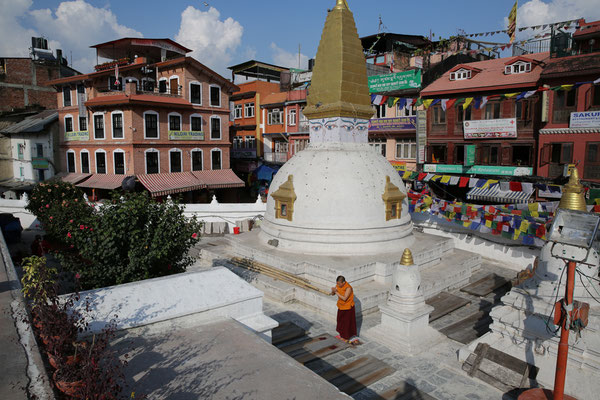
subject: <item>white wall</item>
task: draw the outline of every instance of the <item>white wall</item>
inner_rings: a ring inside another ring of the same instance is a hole
[[[43,144],[43,156],[53,162],[53,140],[50,132],[45,132],[41,134],[20,134],[18,133],[11,135],[11,147],[13,163],[13,175],[16,180],[22,179],[39,182],[37,170],[34,170],[32,164],[32,158],[37,156],[36,149],[36,144]],[[48,170],[45,170],[45,181],[54,176],[55,171],[51,163]],[[22,160],[18,156],[19,145],[24,145]],[[23,176],[21,176],[21,168],[23,168]]]

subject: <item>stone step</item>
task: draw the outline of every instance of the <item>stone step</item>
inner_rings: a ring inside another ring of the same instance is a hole
[[[481,256],[477,254],[472,253],[462,250],[456,249],[451,253],[447,254],[442,261],[421,271],[421,286],[425,298],[428,299],[445,290],[450,290],[464,286],[468,284],[472,273],[480,268],[481,262]]]

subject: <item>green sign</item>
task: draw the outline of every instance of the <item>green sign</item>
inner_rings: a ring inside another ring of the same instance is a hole
[[[370,76],[368,79],[369,89],[370,93],[376,93],[408,89],[416,89],[421,87],[422,78],[420,69],[412,70],[390,74]]]
[[[429,173],[442,173],[465,174],[499,175],[504,176],[525,176],[532,175],[534,169],[530,167],[515,167],[493,166],[476,165],[470,166],[439,164],[425,164],[423,171]]]
[[[169,140],[200,140],[200,141],[204,140],[204,133],[201,131],[169,131]]]
[[[38,157],[34,157],[33,159],[32,157],[32,165],[33,169],[49,169],[49,163],[47,159]]]
[[[88,141],[89,139],[89,131],[73,131],[69,132],[65,132],[65,141]]]
[[[464,166],[473,166],[475,163],[475,161],[476,145],[465,145],[464,148],[464,153],[465,151],[464,158]]]

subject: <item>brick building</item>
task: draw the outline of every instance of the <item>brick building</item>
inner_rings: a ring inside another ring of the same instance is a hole
[[[194,59],[186,55],[190,50],[169,39],[150,39],[124,38],[94,46],[98,55],[111,61],[96,66],[93,73],[50,81],[58,89],[61,159],[62,170],[68,172],[72,181],[86,180],[76,184],[85,188],[107,190],[119,188],[125,176],[135,176],[137,181],[155,196],[162,196],[173,193],[188,192],[187,201],[208,201],[207,189],[211,190],[243,186],[243,182],[230,170],[229,97],[238,87]]]
[[[566,164],[576,163],[581,179],[600,182],[600,21],[586,23],[580,20],[580,26],[564,46],[552,46],[552,55],[541,75],[541,82],[545,87],[555,89],[545,91],[542,114],[543,123],[540,130],[539,143],[540,150],[539,155],[538,174],[545,177],[555,178],[564,174]]]

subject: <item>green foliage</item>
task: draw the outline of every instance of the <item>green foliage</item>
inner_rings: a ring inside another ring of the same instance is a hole
[[[94,208],[84,201],[83,193],[80,189],[69,183],[56,180],[45,183],[41,183],[35,186],[32,192],[26,209],[35,215],[41,223],[47,234],[55,240],[64,241],[68,231],[68,226],[70,222],[75,220],[89,224],[94,216]]]
[[[22,264],[24,272],[23,276],[21,280],[23,288],[22,290],[25,297],[32,300],[32,307],[34,310],[39,307],[47,304],[49,299],[56,295],[55,287],[57,274],[57,269],[46,266],[46,260],[44,257],[32,256],[23,259]]]
[[[186,256],[188,249],[198,241],[201,224],[194,219],[188,219],[183,214],[183,208],[172,202],[159,203],[154,201],[145,193],[133,193],[120,198],[116,196],[99,209],[91,223],[74,220],[67,224],[67,243],[72,244],[76,252],[62,252],[59,256],[63,265],[69,269],[80,274],[82,285],[87,288],[102,287],[183,272],[194,261]]]

